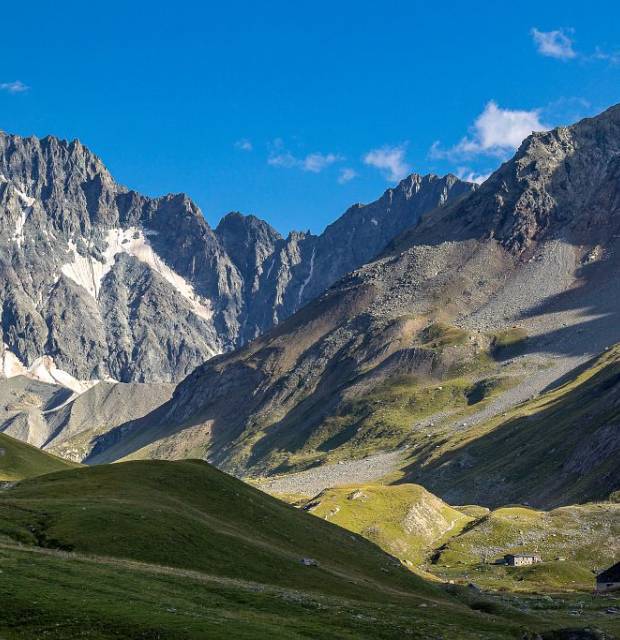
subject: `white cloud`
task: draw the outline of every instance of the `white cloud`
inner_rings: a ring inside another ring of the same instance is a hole
[[[319,152],[315,152],[308,155],[301,161],[303,170],[311,172],[318,173],[327,167],[343,159],[342,157],[336,154],[332,153],[323,154]]]
[[[412,169],[405,159],[406,144],[402,144],[397,146],[385,146],[369,151],[363,158],[364,164],[375,167],[383,172],[387,180],[392,182],[401,180],[409,174]]]
[[[306,172],[319,173],[330,166],[341,161],[345,158],[337,153],[328,153],[314,152],[302,157],[297,157],[284,148],[284,142],[280,139],[275,139],[271,146],[271,151],[267,161],[269,165],[284,168],[298,168]]]
[[[0,83],[0,90],[5,91],[12,94],[21,93],[28,91],[29,87],[22,82],[18,80],[17,81],[5,83]]]
[[[349,167],[341,168],[340,174],[338,178],[338,184],[345,184],[350,181],[357,177],[357,173],[354,169]]]
[[[471,129],[470,135],[464,137],[456,146],[443,151],[439,142],[435,142],[430,149],[430,157],[435,158],[444,158],[453,159],[470,157],[481,154],[502,157],[509,151],[516,149],[526,137],[535,131],[543,131],[550,128],[541,122],[539,109],[529,111],[519,110],[501,109],[495,101],[490,101],[482,112],[476,119]]]
[[[290,152],[286,151],[277,153],[273,153],[269,156],[267,161],[269,165],[279,167],[288,168],[292,168],[299,165],[299,160],[293,156]]]
[[[540,54],[545,56],[563,60],[571,59],[576,57],[576,53],[573,48],[573,41],[563,29],[546,32],[540,31],[536,28],[532,28],[530,32]]]
[[[460,179],[465,181],[472,182],[478,184],[482,184],[491,174],[490,172],[486,173],[478,173],[474,171],[467,167],[459,167],[456,172],[456,176]]]
[[[486,106],[483,112],[476,120],[474,125],[476,133],[476,137],[473,141],[468,143],[469,146],[478,147],[484,150],[496,148],[517,148],[523,140],[534,131],[542,131],[548,128],[540,120],[540,110],[534,110],[530,111],[502,109],[492,100]]]
[[[244,151],[249,152],[253,150],[253,146],[251,141],[248,139],[244,138],[236,141],[234,146],[238,149]]]

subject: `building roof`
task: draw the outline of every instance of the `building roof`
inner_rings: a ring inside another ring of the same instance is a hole
[[[617,562],[609,568],[603,571],[597,575],[597,582],[620,582],[620,562]]]
[[[506,557],[521,558],[528,558],[537,557],[540,555],[536,553],[531,553],[529,554],[506,554]]]

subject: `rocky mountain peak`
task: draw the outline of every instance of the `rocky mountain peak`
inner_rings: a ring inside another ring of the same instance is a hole
[[[100,159],[79,141],[68,142],[54,137],[22,137],[2,133],[0,139],[0,300],[3,350],[27,372],[38,358],[51,357],[53,366],[78,380],[109,379],[124,381],[177,381],[211,356],[247,342],[291,314],[346,273],[367,261],[398,233],[417,221],[422,213],[445,203],[446,199],[472,189],[465,183],[453,183],[441,191],[432,180],[411,177],[408,195],[401,186],[397,197],[357,208],[358,217],[348,212],[320,236],[292,231],[285,239],[262,219],[233,212],[224,217],[213,231],[194,202],[185,194],[171,194],[151,199],[117,184]]]
[[[453,207],[446,213],[453,224],[452,236],[492,236],[516,254],[524,253],[542,239],[554,236],[570,237],[583,243],[605,241],[617,231],[620,164],[620,104],[593,118],[587,118],[569,127],[562,126],[549,131],[534,133],[524,140],[513,158],[504,164],[465,202]],[[427,236],[432,234],[433,221],[426,225]]]

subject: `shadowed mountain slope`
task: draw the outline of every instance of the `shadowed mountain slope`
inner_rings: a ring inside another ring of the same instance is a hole
[[[409,459],[413,460],[404,470],[404,477],[411,481],[420,482],[452,503],[472,502],[489,506],[497,506],[526,500],[530,505],[547,507],[588,500],[605,499],[620,486],[620,466],[616,463],[620,452],[620,347],[616,346],[574,372],[561,385],[517,406],[512,410],[472,428],[455,433],[433,451],[413,451]]]

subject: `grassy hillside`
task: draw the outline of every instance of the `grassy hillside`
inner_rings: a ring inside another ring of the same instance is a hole
[[[32,446],[0,433],[0,481],[14,481],[75,467],[76,465],[55,456],[46,453]]]
[[[402,484],[396,486],[362,485],[327,490],[302,506],[309,512],[364,536],[424,575],[432,574],[444,580],[466,583],[472,580],[488,589],[527,592],[539,591],[589,591],[593,589],[595,572],[613,564],[620,556],[620,504],[611,502],[571,506],[545,511],[522,507],[505,507],[492,511],[476,506],[452,507],[417,485]],[[517,570],[497,564],[506,553],[535,553],[541,556],[544,564]]]
[[[451,503],[475,503],[493,507],[511,503],[525,503],[544,508],[579,502],[604,499],[620,486],[620,467],[617,463],[620,445],[620,346],[615,346],[572,374],[559,385],[503,414],[470,429],[452,434],[431,452],[422,449],[413,452],[410,463],[402,477],[409,482],[418,482]]]
[[[481,615],[417,577],[366,540],[272,498],[200,461],[169,462],[154,461],[75,469],[28,480],[0,493],[0,560],[3,573],[12,579],[0,581],[0,597],[12,606],[0,608],[0,635],[7,639],[36,637],[149,638],[248,638],[367,638],[396,638],[406,634],[414,638],[437,637],[443,628],[453,628],[455,638],[516,638],[521,620]],[[301,559],[310,557],[318,565],[305,567]]]
[[[473,522],[464,531],[448,540],[435,555],[432,571],[444,579],[468,577],[484,586],[514,591],[557,590],[593,590],[595,573],[611,565],[620,558],[620,505],[611,502],[563,507],[546,512],[522,507],[506,507],[495,510]],[[506,567],[493,564],[507,553],[528,553],[537,552],[544,562],[535,566],[519,568]]]
[[[281,639],[448,638],[452,640],[522,638],[535,632],[568,626],[569,616],[549,606],[545,611],[522,611],[517,602],[498,602],[457,589],[452,594],[421,579],[362,537],[280,502],[200,461],[169,462],[151,461],[70,470],[28,480],[0,493],[0,571],[0,598],[11,605],[0,608],[0,635],[7,640],[97,638],[180,640],[206,638]],[[588,604],[584,624],[597,620],[598,610]],[[315,561],[306,567],[303,557]]]
[[[448,414],[456,421],[480,410],[499,394],[519,382],[518,376],[509,374],[493,359],[491,352],[492,336],[468,333],[449,324],[434,322],[417,331],[414,318],[401,318],[384,331],[386,335],[376,335],[369,338],[370,343],[374,342],[373,355],[356,376],[348,380],[348,388],[338,391],[332,399],[319,406],[312,402],[302,401],[290,416],[282,420],[279,414],[262,419],[261,429],[251,436],[245,433],[233,458],[248,457],[255,470],[284,472],[301,470],[313,465],[358,458],[378,452],[403,447],[427,446],[430,437],[434,441],[444,439],[441,423]],[[396,346],[403,347],[386,359],[382,357]],[[313,428],[296,428],[311,421]],[[267,424],[273,419],[278,420],[273,428]],[[338,388],[327,387],[332,393]]]
[[[343,311],[319,314],[311,323],[313,330],[296,335],[293,343],[283,333],[290,323],[285,323],[270,340],[269,358],[253,362],[263,337],[235,354],[234,370],[227,373],[234,383],[248,384],[250,390],[238,392],[236,404],[215,385],[197,393],[192,384],[201,385],[203,371],[198,371],[181,385],[171,402],[149,416],[99,438],[88,462],[97,463],[137,459],[172,459],[208,456],[219,466],[241,475],[300,470],[319,464],[361,457],[382,450],[426,444],[429,435],[439,438],[437,419],[448,414],[459,420],[481,409],[500,393],[520,381],[491,356],[493,336],[467,332],[453,326],[408,314],[362,332],[361,342],[342,347],[338,353],[343,362],[324,371],[322,379],[314,380],[315,369],[306,361],[302,372],[292,373],[305,344],[307,348]],[[190,417],[184,408],[182,424],[173,426],[180,415],[172,407],[184,398],[197,407],[198,415]],[[282,376],[281,385],[258,382],[262,376]],[[295,322],[318,313],[318,309],[308,307]],[[359,360],[346,357],[349,349],[364,351]],[[205,365],[205,369],[218,371],[224,360]],[[276,358],[283,371],[271,370],[271,358]],[[286,349],[280,344],[286,338]],[[321,309],[327,302],[317,303]]]
[[[352,538],[348,533],[316,520],[255,490],[199,461],[174,462],[152,461],[78,469],[25,481],[0,495],[0,532],[22,542],[84,553],[114,556],[190,569],[202,570],[228,577],[273,582],[292,587],[298,586],[327,588],[331,583],[334,591],[360,591],[336,576],[348,566],[357,566],[360,576],[424,591],[425,583],[412,581],[405,571],[383,573],[390,560],[361,538]],[[311,572],[300,563],[303,556],[320,560],[321,567]]]
[[[448,505],[418,485],[384,486],[372,484],[345,488],[328,489],[304,505],[304,509],[319,517],[362,535],[410,566],[422,564],[429,551],[462,530],[472,519]]]

